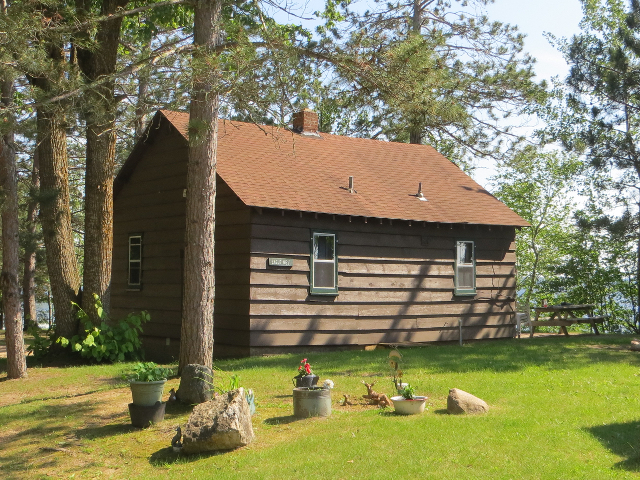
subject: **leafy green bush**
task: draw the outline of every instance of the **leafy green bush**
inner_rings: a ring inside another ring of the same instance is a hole
[[[30,345],[27,351],[38,361],[46,357],[50,350],[51,345],[53,344],[53,330],[48,330],[44,332],[34,324],[28,327],[28,333],[33,336],[33,340]],[[40,336],[42,332],[44,335]]]
[[[410,400],[414,399],[415,393],[415,388],[408,384],[403,388],[403,389],[399,391],[400,395],[402,395],[405,399]]]
[[[70,340],[64,337],[60,337],[55,341],[65,347],[70,346],[72,352],[77,352],[83,357],[99,362],[105,361],[112,362],[128,360],[138,360],[144,357],[141,341],[139,335],[142,331],[142,324],[150,320],[150,315],[145,311],[136,314],[131,313],[124,319],[110,326],[98,295],[94,294],[95,307],[101,322],[99,327],[94,325],[88,315],[76,304],[79,311],[78,316],[85,330],[82,334],[73,336]]]
[[[146,362],[144,363],[140,362],[135,365],[132,370],[132,373],[123,376],[127,381],[146,382],[151,382],[155,381],[166,380],[169,376],[173,374],[172,370],[167,368],[161,367],[152,362]]]

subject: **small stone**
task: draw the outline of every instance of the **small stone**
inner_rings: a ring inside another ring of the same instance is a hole
[[[182,453],[190,454],[210,451],[229,450],[244,446],[250,443],[254,438],[249,407],[245,397],[244,388],[239,388],[217,397],[210,401],[197,405],[190,416],[183,434],[183,444]]]
[[[213,374],[210,368],[202,365],[190,364],[183,368],[181,375],[179,388],[176,394],[177,399],[183,403],[192,404],[198,404],[212,400],[213,384]]]
[[[640,351],[640,341],[636,339],[633,339],[631,342],[630,349],[633,351]]]
[[[449,395],[447,399],[447,412],[450,414],[479,413],[486,413],[489,409],[487,403],[479,398],[474,396],[471,394],[456,388],[454,388],[449,390]]]

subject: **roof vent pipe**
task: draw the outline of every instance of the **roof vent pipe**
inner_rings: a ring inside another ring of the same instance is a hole
[[[349,193],[356,193],[355,189],[354,188],[354,178],[353,176],[349,176],[349,185],[348,189]]]
[[[422,201],[427,201],[427,199],[424,195],[422,191],[422,182],[419,182],[418,192],[416,195],[417,198]]]

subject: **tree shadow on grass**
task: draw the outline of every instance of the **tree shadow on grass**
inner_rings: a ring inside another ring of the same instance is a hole
[[[73,449],[78,447],[77,430],[76,425],[84,419],[97,415],[102,406],[100,402],[93,402],[88,400],[56,405],[43,404],[36,407],[32,404],[21,405],[20,408],[0,410],[0,425],[9,426],[10,431],[2,437],[3,445],[12,446],[6,449],[0,448],[0,464],[7,474],[9,479],[14,472],[23,472],[25,465],[37,464],[37,468],[42,468],[48,465],[56,465],[62,461],[60,455],[67,455],[66,449]],[[24,423],[27,418],[29,423]]]
[[[603,446],[615,454],[626,459],[615,464],[616,467],[622,469],[630,471],[640,471],[640,451],[637,447],[638,439],[640,432],[640,420],[629,422],[608,424],[584,428],[584,430],[590,433],[600,441]]]
[[[301,420],[301,419],[292,415],[287,415],[289,416],[272,417],[264,420],[263,423],[270,425],[277,425],[288,424]]]
[[[113,424],[98,426],[92,426],[81,428],[76,431],[76,435],[80,438],[91,440],[97,438],[101,438],[136,432],[139,429],[130,424],[120,423],[122,424]]]
[[[157,467],[162,467],[171,464],[191,463],[195,461],[225,454],[233,450],[215,451],[190,455],[174,452],[172,447],[166,447],[154,452],[149,458],[150,465]]]
[[[174,401],[170,402],[167,402],[165,409],[165,415],[170,417],[183,415],[192,411],[193,409],[193,405],[189,405],[182,403],[178,401]]]

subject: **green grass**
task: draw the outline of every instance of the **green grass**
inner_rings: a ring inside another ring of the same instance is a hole
[[[601,335],[494,341],[404,349],[405,378],[422,394],[429,395],[428,410],[421,416],[402,417],[361,403],[345,408],[337,404],[343,393],[357,399],[366,392],[360,381],[377,381],[376,390],[391,394],[385,350],[308,354],[315,372],[334,381],[333,412],[329,419],[292,419],[291,381],[300,359],[296,354],[215,362],[221,369],[239,374],[242,386],[254,388],[259,412],[252,418],[256,439],[250,446],[231,452],[190,457],[174,454],[168,446],[176,425],[186,423],[190,408],[170,404],[164,422],[142,431],[130,427],[127,408],[131,393],[118,377],[128,365],[30,368],[30,379],[6,381],[6,360],[0,360],[0,478],[186,478],[190,479],[373,478],[409,477],[443,479],[584,479],[637,478],[640,473],[640,354],[628,350],[629,336]],[[491,406],[488,414],[479,416],[447,416],[446,396],[453,386],[482,397]],[[178,379],[171,379],[168,388],[178,386]]]

